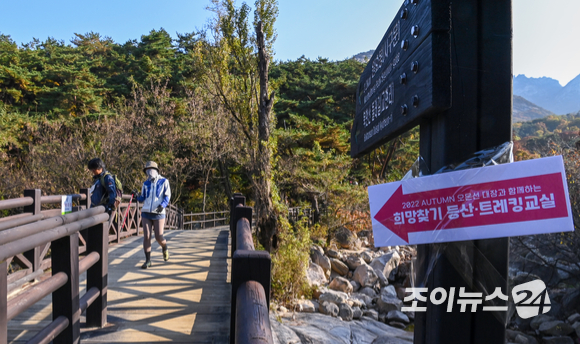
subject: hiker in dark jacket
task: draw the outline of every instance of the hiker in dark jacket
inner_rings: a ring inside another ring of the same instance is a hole
[[[93,184],[90,190],[91,198],[91,207],[96,207],[104,204],[107,213],[111,214],[114,209],[115,200],[117,196],[115,181],[112,175],[106,171],[104,162],[99,158],[94,158],[88,162],[88,168],[93,174]]]

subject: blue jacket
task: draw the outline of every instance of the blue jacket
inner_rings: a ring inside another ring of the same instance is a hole
[[[141,196],[137,198],[137,202],[143,202],[142,212],[160,214],[165,214],[165,208],[169,205],[171,194],[170,186],[168,180],[160,175],[159,175],[152,181],[148,179],[144,182],[142,187]],[[164,210],[160,212],[155,211],[160,204]]]
[[[113,210],[116,196],[116,188],[115,181],[111,174],[104,175],[104,179],[105,185],[101,185],[100,178],[108,171],[104,170],[100,175],[93,176],[93,184],[90,190],[91,196],[91,207],[96,207],[100,205],[106,205],[104,206]]]

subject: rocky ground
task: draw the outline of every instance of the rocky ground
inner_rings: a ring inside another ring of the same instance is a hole
[[[287,307],[274,305],[275,311],[270,314],[275,343],[357,343],[380,344],[413,343],[414,312],[402,312],[406,288],[412,286],[412,262],[417,253],[414,246],[374,248],[372,244],[372,233],[368,231],[359,232],[358,237],[347,230],[338,233],[332,245],[326,249],[315,245],[311,247],[310,261],[308,271],[308,283],[317,290],[311,300],[297,300]],[[541,278],[547,283],[551,302],[551,309],[547,314],[524,320],[513,314],[507,329],[507,343],[561,343],[565,344],[580,343],[580,289],[572,274],[547,268],[538,262],[537,255],[547,259],[555,253],[538,250],[533,254],[535,260],[528,254],[522,258],[521,252],[511,252],[510,257],[510,286]],[[557,264],[565,264],[568,268],[578,262],[559,260]]]

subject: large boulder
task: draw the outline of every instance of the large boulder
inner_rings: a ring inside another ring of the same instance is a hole
[[[338,305],[342,303],[346,303],[349,296],[345,293],[332,290],[330,290],[320,295],[319,300],[320,303],[326,302],[330,302],[335,304]]]
[[[321,286],[327,283],[328,281],[325,274],[323,269],[318,265],[312,262],[310,262],[307,271],[307,282],[311,287],[314,286]]]
[[[298,304],[300,313],[301,312],[308,313],[314,313],[319,307],[319,306],[318,302],[311,300],[300,300]]]
[[[363,315],[363,313],[360,307],[354,307],[352,308],[353,314],[353,319],[355,320],[359,320]]]
[[[342,248],[347,249],[351,249],[355,248],[356,242],[356,237],[351,231],[344,227],[340,227],[335,234],[335,238],[337,242]]]
[[[388,285],[389,283],[388,279],[385,276],[381,270],[378,270],[374,269],[375,272],[378,278],[379,283],[381,287],[384,287]]]
[[[378,321],[379,317],[379,313],[375,310],[370,309],[368,310],[363,311],[363,316],[365,316],[375,320]]]
[[[574,332],[574,328],[570,325],[562,321],[558,320],[550,321],[541,323],[538,330],[544,335],[557,336],[568,335]]]
[[[408,324],[410,322],[409,318],[405,314],[400,311],[396,310],[392,310],[387,313],[387,322],[396,321],[404,324]]]
[[[371,253],[367,251],[363,251],[360,256],[365,262],[365,263],[369,264],[371,263],[373,258],[372,257]]]
[[[346,321],[350,321],[353,320],[353,315],[354,317],[353,310],[348,304],[344,303],[339,305],[339,311],[338,315],[340,316],[342,320]]]
[[[384,296],[394,297],[398,297],[397,292],[394,286],[393,285],[389,285],[387,286],[382,288],[380,294],[381,296],[386,295]]]
[[[544,344],[574,344],[574,340],[572,338],[565,336],[559,337],[561,336],[556,336],[558,337],[545,337],[542,339]]]
[[[374,286],[378,279],[378,277],[374,270],[368,265],[364,264],[361,265],[354,271],[353,278],[356,281],[362,286],[370,287]]]
[[[331,268],[331,264],[329,258],[325,256],[322,250],[323,249],[317,249],[318,247],[317,246],[313,246],[310,251],[310,257],[313,262],[318,265],[324,270],[326,277],[330,277]]]
[[[564,309],[564,312],[569,314],[570,312],[579,310],[580,308],[580,289],[570,289],[567,293],[567,294],[563,296],[562,300],[562,304]]]
[[[391,250],[391,251],[381,256],[374,259],[373,260],[370,265],[372,268],[378,271],[381,271],[385,277],[389,277],[392,271],[396,269],[400,261],[400,257],[399,253],[395,250]]]
[[[348,266],[346,265],[341,261],[335,258],[331,258],[330,260],[331,262],[331,266],[332,270],[342,276],[346,276],[348,274],[349,270]]]
[[[542,323],[552,321],[556,319],[552,316],[551,316],[543,314],[535,317],[534,317],[530,323],[531,328],[537,331]]]
[[[346,265],[348,266],[350,270],[354,270],[360,266],[361,265],[365,264],[365,263],[362,258],[359,257],[354,255],[350,255],[352,256],[348,256],[345,260]]]
[[[380,295],[377,300],[377,307],[379,312],[382,313],[387,313],[393,310],[395,310],[400,311],[402,307],[403,302],[397,298],[384,295]]]
[[[342,292],[350,294],[353,290],[353,287],[349,281],[343,277],[336,277],[336,278],[332,280],[328,287],[333,290]]]
[[[333,249],[329,249],[326,253],[328,257],[337,259],[341,259],[342,257],[341,253],[338,251]]]
[[[328,315],[335,317],[338,315],[339,311],[339,307],[335,304],[331,302],[325,302],[327,301],[320,303],[319,310],[319,312],[323,314]]]
[[[350,282],[351,286],[352,284],[353,292],[357,292],[361,287],[360,283],[357,282],[353,280],[351,280]]]
[[[364,294],[358,293],[354,293],[351,295],[351,299],[355,299],[360,301],[365,304],[367,308],[370,308],[372,305],[372,300],[374,299]]]
[[[375,298],[377,295],[377,294],[373,288],[369,287],[364,287],[358,291],[358,293],[366,295],[371,298]]]

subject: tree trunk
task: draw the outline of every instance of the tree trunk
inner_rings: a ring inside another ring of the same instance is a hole
[[[218,165],[220,170],[220,174],[223,179],[224,183],[224,187],[227,198],[227,199],[231,199],[233,196],[231,185],[229,177],[229,172],[228,168],[221,159],[218,159]]]
[[[274,211],[271,192],[272,172],[272,152],[268,145],[270,136],[271,116],[271,111],[275,94],[268,95],[268,82],[269,56],[265,44],[262,22],[258,22],[256,29],[258,49],[258,64],[260,84],[258,118],[258,150],[253,178],[255,189],[256,210],[258,217],[257,223],[260,234],[260,242],[266,250],[270,251],[276,246],[273,239],[277,232],[278,223],[276,215]]]

